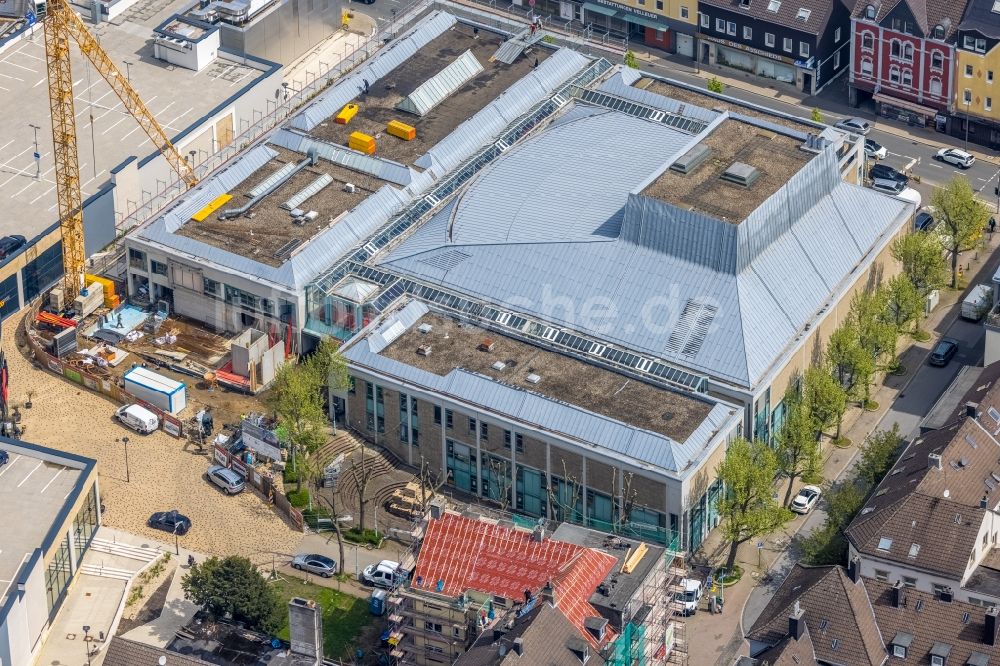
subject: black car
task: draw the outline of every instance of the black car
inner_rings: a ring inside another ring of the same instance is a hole
[[[914,226],[916,231],[931,231],[936,227],[937,223],[933,216],[929,212],[923,211],[918,213],[915,219]]]
[[[958,350],[958,341],[951,338],[942,338],[933,349],[929,359],[929,363],[934,366],[938,366],[942,367],[947,365],[951,359],[955,356]]]
[[[147,525],[153,528],[180,535],[186,534],[191,529],[191,522],[189,518],[174,510],[166,512],[155,512],[149,519]]]
[[[9,461],[9,455],[6,451],[0,450],[0,466],[6,465]]]
[[[5,259],[26,244],[26,237],[19,235],[13,235],[0,238],[0,259]]]
[[[909,179],[906,175],[887,165],[879,164],[875,164],[869,172],[869,176],[872,180],[879,179],[884,179],[895,180],[907,185]]]

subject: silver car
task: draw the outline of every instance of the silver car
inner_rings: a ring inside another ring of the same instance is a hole
[[[242,492],[245,488],[245,481],[240,475],[231,469],[217,465],[212,465],[207,472],[207,478],[229,495],[233,495]]]
[[[872,130],[870,125],[865,119],[855,117],[853,118],[847,118],[836,123],[835,127],[863,136],[868,134]]]
[[[336,574],[337,566],[336,562],[330,558],[317,554],[299,554],[294,557],[291,564],[293,568],[311,573],[328,578]]]

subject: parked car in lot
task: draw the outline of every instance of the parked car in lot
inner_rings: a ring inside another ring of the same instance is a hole
[[[929,363],[934,366],[945,367],[956,354],[958,350],[958,341],[951,338],[942,338],[933,349],[929,359]]]
[[[115,413],[116,418],[128,427],[142,434],[148,434],[157,430],[159,426],[159,418],[151,411],[137,404],[131,404],[120,407]]]
[[[26,244],[26,238],[21,235],[11,235],[0,238],[0,259],[5,259],[11,255]]]
[[[873,181],[871,188],[875,190],[898,198],[913,204],[915,209],[919,209],[922,203],[922,199],[918,191],[912,188],[907,187],[903,182],[897,180],[877,178]]]
[[[698,605],[703,593],[704,589],[702,581],[692,578],[684,578],[680,582],[682,590],[675,593],[675,600],[681,604],[681,614],[684,616],[694,615],[697,611]]]
[[[866,138],[864,146],[866,156],[870,159],[874,159],[878,160],[885,159],[887,155],[887,149],[882,145],[871,139]]]
[[[362,571],[362,581],[366,584],[378,587],[387,588],[395,587],[399,583],[406,579],[406,573],[399,570],[400,565],[399,562],[388,560],[383,560],[377,563],[369,565]]]
[[[909,177],[897,170],[887,165],[881,164],[876,164],[869,170],[869,177],[873,180],[878,180],[882,179],[889,180],[895,180],[908,185]]]
[[[207,470],[206,475],[209,480],[220,488],[229,495],[233,495],[242,492],[245,488],[245,481],[238,473],[231,469],[218,465],[213,465]]]
[[[153,528],[180,535],[186,534],[191,529],[191,522],[189,518],[181,514],[176,510],[161,512],[157,512],[152,515],[147,522],[148,526]]]
[[[807,485],[802,487],[798,493],[793,499],[790,506],[791,511],[801,514],[806,514],[813,508],[818,501],[821,495],[821,489],[814,485]]]
[[[330,558],[319,554],[299,554],[294,557],[291,564],[293,568],[315,574],[324,577],[330,577],[336,574],[337,568],[336,562]]]
[[[0,450],[0,466],[6,465],[9,461],[9,455],[6,451]]]
[[[931,213],[925,211],[921,211],[915,216],[914,227],[916,231],[930,232],[937,226],[937,222]]]
[[[942,148],[936,153],[935,158],[940,161],[948,163],[963,169],[967,169],[975,163],[975,157],[969,153],[958,149],[950,148]]]
[[[871,127],[867,120],[855,117],[853,118],[848,118],[840,121],[835,124],[836,127],[850,132],[862,135],[866,135],[871,131]]]

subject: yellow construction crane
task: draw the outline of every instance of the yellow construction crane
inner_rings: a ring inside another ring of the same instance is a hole
[[[78,156],[74,103],[73,80],[71,72],[70,40],[75,41],[83,54],[104,79],[167,161],[190,188],[198,182],[193,167],[180,154],[135,91],[66,0],[49,0],[44,21],[45,41],[55,165],[55,174],[62,239],[64,274],[64,294],[67,303],[72,303],[81,289],[86,262],[82,208],[82,197]]]

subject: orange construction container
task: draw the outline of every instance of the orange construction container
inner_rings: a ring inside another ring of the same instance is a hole
[[[375,153],[376,149],[376,142],[374,137],[358,132],[354,132],[349,135],[348,148],[370,155]]]
[[[116,294],[109,297],[111,298],[105,297],[105,307],[112,309],[117,309],[120,305],[120,296]]]
[[[411,126],[396,120],[392,120],[387,125],[387,133],[407,141],[413,140],[416,136],[416,132],[415,128]]]
[[[338,124],[347,125],[354,116],[358,113],[359,109],[358,105],[353,103],[349,103],[335,116],[335,123]]]

